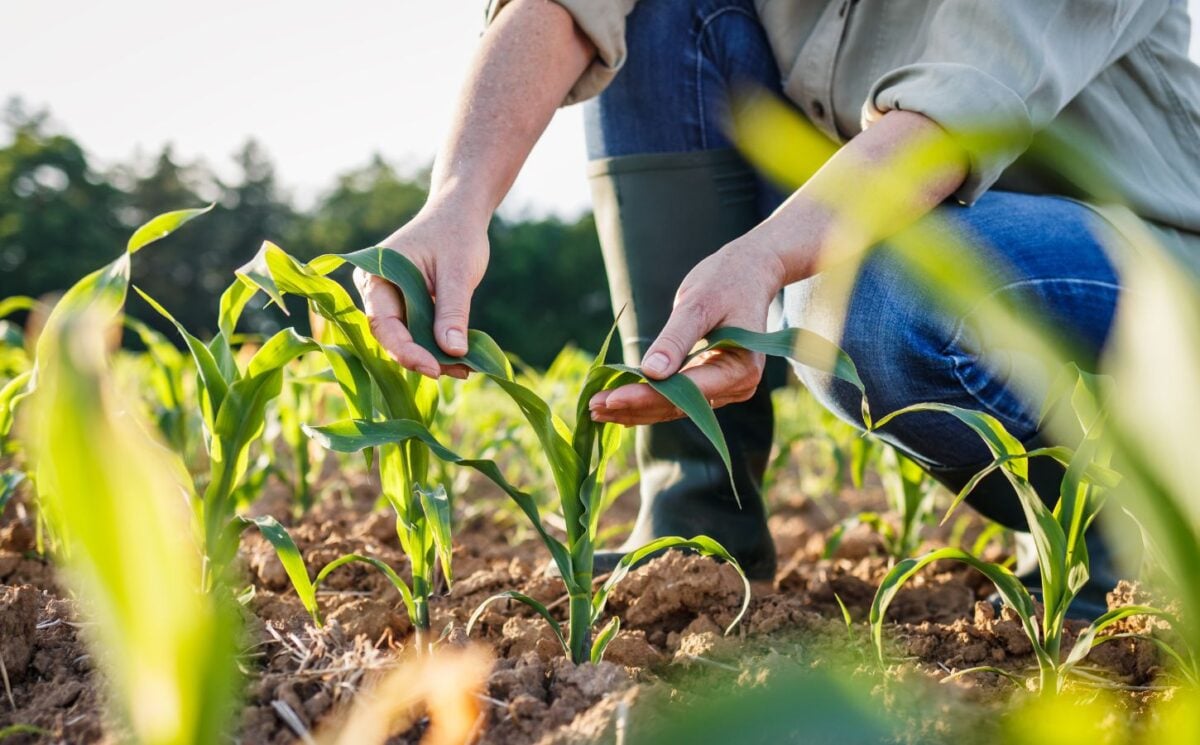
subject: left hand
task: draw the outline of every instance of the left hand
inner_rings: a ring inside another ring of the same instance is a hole
[[[707,333],[719,327],[732,326],[761,332],[765,330],[769,305],[783,285],[783,264],[774,252],[748,242],[744,238],[727,245],[698,264],[684,279],[676,295],[673,312],[662,331],[644,355],[641,370],[647,378],[664,379],[680,370],[692,380],[714,408],[749,399],[754,393],[761,378],[765,360],[763,355],[740,349],[710,350],[684,363],[689,352]],[[682,418],[684,414],[644,382],[598,393],[588,402],[592,420],[627,425],[649,424]]]

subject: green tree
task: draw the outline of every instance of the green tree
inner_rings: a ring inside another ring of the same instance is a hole
[[[71,137],[56,133],[45,111],[30,112],[19,99],[12,99],[4,107],[4,121],[11,138],[0,150],[0,298],[16,294],[40,295],[67,288],[76,279],[114,258],[130,228],[118,218],[125,195],[91,167],[82,148]]]

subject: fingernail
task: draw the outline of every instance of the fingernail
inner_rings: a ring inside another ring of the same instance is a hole
[[[654,352],[645,359],[642,364],[643,371],[658,375],[662,375],[667,371],[669,363],[669,358],[663,352]]]
[[[445,332],[445,340],[449,349],[466,351],[467,345],[466,338],[462,331],[456,328],[451,328]]]
[[[605,407],[610,410],[619,410],[627,408],[628,403],[619,397],[610,397],[605,401]]]

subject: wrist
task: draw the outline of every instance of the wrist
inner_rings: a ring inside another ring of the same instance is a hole
[[[468,189],[449,187],[436,187],[431,189],[426,201],[421,210],[423,216],[448,217],[459,224],[475,230],[486,231],[492,217],[495,207],[489,199]]]
[[[758,280],[757,284],[762,286],[767,297],[774,297],[786,284],[786,268],[778,253],[765,241],[751,232],[727,244],[721,250],[736,256],[738,265],[754,272]]]

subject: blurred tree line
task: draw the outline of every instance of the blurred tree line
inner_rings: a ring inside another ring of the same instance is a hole
[[[165,305],[189,329],[203,338],[215,331],[219,295],[233,279],[233,271],[253,256],[264,239],[270,239],[301,259],[374,245],[416,214],[426,198],[428,173],[403,174],[377,156],[364,166],[341,174],[309,210],[299,210],[276,179],[273,164],[260,146],[251,139],[234,156],[238,177],[224,181],[201,163],[183,163],[167,145],[155,157],[101,171],[92,165],[80,144],[56,128],[45,111],[31,112],[18,100],[10,100],[2,111],[8,138],[0,149],[0,298],[18,294],[41,296],[62,291],[81,277],[115,257],[136,225],[161,212],[215,202],[214,212],[136,257],[133,282]],[[590,214],[570,223],[552,218],[515,220],[494,219],[490,227],[491,265],[472,306],[472,326],[488,331],[509,351],[528,363],[544,367],[565,343],[595,350],[612,321],[600,252]],[[245,330],[267,334],[284,323],[278,311],[247,313]],[[175,334],[139,299],[131,298],[129,311],[176,339]],[[302,304],[293,309],[293,320],[303,328],[307,322]],[[350,287],[347,268],[335,275]]]

